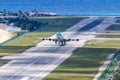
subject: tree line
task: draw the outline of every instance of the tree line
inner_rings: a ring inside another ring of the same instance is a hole
[[[49,23],[45,23],[35,20],[29,20],[29,19],[25,17],[23,18],[12,18],[8,20],[8,24],[13,23],[14,25],[15,26],[21,28],[23,30],[27,30],[31,32],[32,31],[34,31],[40,29],[40,27],[47,25]]]

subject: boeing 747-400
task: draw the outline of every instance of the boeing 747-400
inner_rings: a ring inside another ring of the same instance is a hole
[[[57,44],[60,44],[62,47],[62,45],[66,45],[66,42],[71,41],[79,41],[79,39],[72,39],[68,38],[70,39],[65,39],[61,33],[62,32],[57,32],[56,34],[56,38],[53,39],[49,38],[48,39],[44,38],[42,39],[45,40],[54,41],[56,45]]]

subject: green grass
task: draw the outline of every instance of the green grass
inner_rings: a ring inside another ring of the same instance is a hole
[[[41,22],[49,23],[49,24],[43,27],[39,30],[31,33],[29,33],[22,37],[18,39],[7,45],[2,47],[1,49],[0,47],[0,56],[13,54],[16,53],[20,53],[24,51],[32,46],[34,46],[36,43],[37,42],[43,38],[43,37],[47,37],[52,35],[56,33],[57,31],[61,31],[61,32],[77,23],[78,22],[84,18],[76,17],[68,17],[58,18],[54,17],[56,18],[39,18],[33,19]]]
[[[120,35],[97,35],[98,38],[120,38]]]
[[[120,31],[120,25],[118,24],[114,24],[112,25],[105,30],[110,30],[115,31],[113,30],[117,31]]]
[[[120,46],[120,40],[116,40],[115,39],[111,40],[94,40],[87,42],[86,47],[92,47],[95,48],[93,47],[104,48],[119,48]]]
[[[120,80],[120,71],[115,71],[114,74],[114,80]]]
[[[9,60],[4,60],[0,59],[0,66],[2,66],[2,65],[7,63]]]
[[[120,40],[115,40],[113,37],[113,40],[94,40],[87,42],[88,43],[84,46],[87,47],[88,47],[92,48],[90,47],[95,48],[97,47],[98,48],[112,48],[110,49],[115,48],[113,49],[118,48],[120,47]],[[113,71],[116,66],[115,62],[114,64],[113,62],[108,70],[108,72],[104,75],[103,76],[103,80],[107,80],[108,76],[109,75],[110,75],[112,71]]]

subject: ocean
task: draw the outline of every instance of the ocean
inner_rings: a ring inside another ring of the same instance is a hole
[[[120,16],[120,0],[0,0],[0,11],[4,10],[5,9],[7,10],[16,12],[20,10],[25,11],[33,11],[33,9],[35,9],[39,12],[45,11],[46,12],[54,12],[58,14],[59,15],[77,15],[82,16],[80,15],[85,16],[95,16],[93,15],[102,16]]]

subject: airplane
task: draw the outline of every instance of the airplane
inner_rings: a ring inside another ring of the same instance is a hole
[[[65,39],[61,33],[62,32],[57,32],[56,34],[56,38],[52,39],[51,38],[47,39],[43,38],[43,40],[45,40],[54,41],[56,45],[57,44],[60,44],[60,46],[66,45],[66,42],[71,41],[79,41],[79,39]]]

